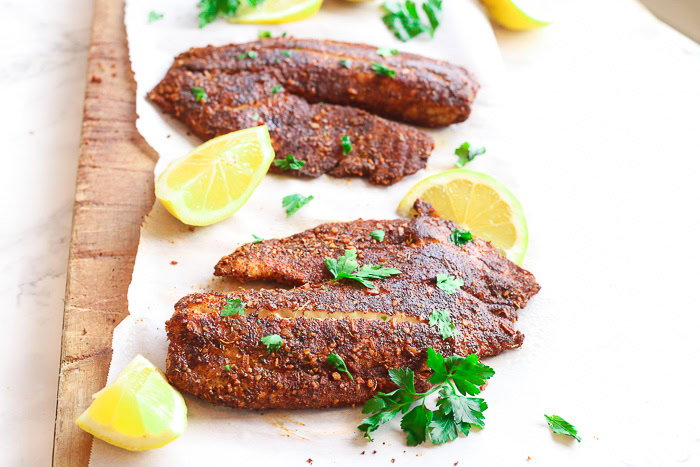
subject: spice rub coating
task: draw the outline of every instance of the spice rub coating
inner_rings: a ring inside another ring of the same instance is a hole
[[[363,403],[378,391],[388,391],[394,387],[387,374],[389,368],[410,367],[416,372],[418,384],[425,389],[430,371],[423,367],[428,346],[446,355],[476,353],[483,357],[521,346],[524,336],[514,328],[517,313],[540,288],[531,274],[501,256],[496,249],[479,239],[462,246],[448,240],[455,223],[426,216],[430,209],[419,201],[416,205],[420,217],[412,220],[365,221],[325,224],[290,237],[242,247],[219,262],[215,273],[243,280],[268,280],[299,286],[292,289],[239,290],[228,294],[195,294],[182,298],[166,327],[170,342],[166,375],[175,386],[219,405],[249,408],[319,408]],[[335,283],[322,262],[325,257],[338,257],[346,248],[357,248],[359,264],[383,264],[399,269],[402,274],[374,282],[375,288],[369,289],[346,279]],[[448,311],[455,328],[455,336],[444,340],[435,326],[429,326],[430,314],[436,309]],[[451,295],[436,287],[436,275],[445,272],[463,280],[463,287]],[[244,316],[220,317],[220,312],[230,298],[245,301],[246,309]],[[326,362],[330,353],[341,355],[354,378],[353,382]],[[260,338],[273,333],[283,337],[283,345],[269,355]],[[379,228],[387,232],[383,242],[376,241],[368,233]]]

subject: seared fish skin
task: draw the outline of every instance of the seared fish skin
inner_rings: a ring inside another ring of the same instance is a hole
[[[288,238],[245,245],[219,262],[215,273],[243,280],[270,280],[300,286],[293,289],[235,291],[229,294],[194,294],[181,299],[166,327],[170,341],[166,374],[174,386],[216,404],[247,408],[320,408],[363,403],[377,391],[389,391],[394,387],[386,374],[389,368],[410,367],[416,372],[419,387],[426,388],[430,371],[423,366],[428,346],[446,355],[476,353],[483,357],[521,346],[524,336],[514,328],[517,312],[540,290],[533,275],[501,256],[493,247],[479,239],[460,247],[448,240],[455,223],[423,215],[414,220],[364,221],[324,224]],[[347,248],[357,248],[359,264],[383,264],[400,269],[401,275],[374,281],[375,289],[369,289],[346,279],[334,283],[323,262],[324,257],[338,257]],[[436,327],[428,324],[433,310],[448,310],[456,329],[455,336],[444,340]],[[465,286],[451,295],[436,287],[436,275],[445,272],[463,280]],[[247,304],[244,316],[220,317],[227,299],[240,299]],[[330,353],[341,355],[354,377],[354,382],[326,362]],[[260,339],[267,334],[278,334],[285,340],[279,349],[269,354]],[[381,227],[386,233],[383,243],[377,242],[368,233]],[[428,213],[420,203],[416,205],[420,214]]]
[[[406,53],[384,58],[376,54],[376,47],[327,41],[279,38],[228,46],[193,49],[178,56],[166,76],[149,94],[149,98],[164,110],[182,121],[200,138],[209,139],[235,130],[263,124],[268,126],[278,159],[290,154],[307,163],[300,171],[285,171],[287,175],[316,177],[324,173],[337,177],[359,176],[368,178],[371,183],[389,185],[424,167],[434,145],[430,137],[417,129],[379,117],[379,115],[407,122],[433,126],[445,125],[467,119],[478,86],[465,69],[446,63]],[[380,63],[396,70],[394,78],[378,75],[371,67],[373,63]],[[206,89],[207,97],[198,103],[190,90],[195,87]],[[352,152],[344,154],[340,139],[346,135],[352,143]],[[281,172],[274,165],[272,171]]]

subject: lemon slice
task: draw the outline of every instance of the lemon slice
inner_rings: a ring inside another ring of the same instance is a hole
[[[199,146],[187,155],[172,162],[158,178],[155,188],[156,196],[168,211],[185,224],[201,226],[213,224],[229,217],[245,203],[267,172],[271,163],[275,156],[267,128],[262,125],[217,137]]]
[[[414,186],[398,205],[398,213],[406,217],[410,215],[415,200],[419,198],[432,204],[440,217],[454,221],[475,235],[490,242],[509,259],[517,264],[521,263],[526,253],[528,242],[528,232],[525,217],[520,203],[510,191],[500,182],[485,174],[465,169],[454,169],[426,178]]]
[[[522,0],[515,1],[511,0],[481,0],[488,13],[496,22],[505,27],[512,30],[528,30],[546,26],[552,22],[536,18],[541,8],[537,2]]]
[[[228,20],[231,22],[240,23],[265,23],[272,24],[298,21],[309,18],[317,13],[324,0],[266,0],[256,6],[252,6],[247,2],[242,2],[235,16]]]
[[[185,430],[187,423],[187,410],[184,399],[175,389],[171,387],[159,369],[141,355],[137,355],[120,374],[115,381],[94,395],[92,405],[75,421],[79,426],[96,437],[116,446],[133,451],[138,451],[162,447],[180,436]]]

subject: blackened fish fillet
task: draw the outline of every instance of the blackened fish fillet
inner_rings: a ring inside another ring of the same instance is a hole
[[[503,257],[487,243],[478,239],[461,247],[448,240],[455,223],[423,215],[413,220],[365,221],[325,224],[290,237],[245,245],[219,262],[215,273],[243,280],[270,280],[299,286],[293,289],[243,290],[226,294],[194,294],[181,299],[166,327],[170,341],[166,376],[176,387],[217,404],[248,408],[319,408],[363,403],[377,391],[387,391],[393,387],[386,370],[394,367],[410,367],[416,372],[419,386],[424,389],[429,372],[423,364],[428,346],[446,355],[476,353],[483,357],[521,346],[524,336],[514,328],[517,313],[540,288],[531,274]],[[374,282],[375,288],[369,289],[351,281],[334,282],[323,263],[324,257],[337,257],[350,248],[357,249],[360,264],[385,264],[399,269],[402,274]],[[444,340],[436,327],[429,324],[432,311],[447,310],[456,328],[455,336]],[[436,286],[436,277],[445,272],[465,282],[461,289],[450,295]],[[219,316],[228,299],[239,299],[247,304],[244,316],[224,317]],[[330,353],[341,355],[354,377],[352,381],[326,362]],[[260,339],[271,333],[283,337],[281,348],[269,354]],[[372,238],[368,233],[379,228],[387,232],[382,243]]]

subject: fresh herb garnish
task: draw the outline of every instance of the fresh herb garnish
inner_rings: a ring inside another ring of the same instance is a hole
[[[457,245],[461,245],[465,244],[474,240],[474,238],[470,231],[458,228],[454,228],[450,235],[450,240]]]
[[[251,243],[256,244],[260,243],[264,240],[263,238],[258,236],[255,234],[251,234],[254,239],[255,240]]]
[[[381,229],[379,229],[374,231],[370,232],[370,236],[379,242],[383,242],[383,241],[385,237],[385,231]]]
[[[338,354],[332,353],[328,356],[327,363],[331,365],[340,371],[348,375],[348,376],[352,382],[354,379],[347,367],[343,359]]]
[[[347,59],[343,59],[339,61],[339,62],[341,66],[349,69],[351,68]]]
[[[352,146],[351,141],[349,137],[345,135],[346,136],[342,136],[341,140],[341,144],[343,149],[343,155],[346,155],[352,152]]]
[[[271,334],[261,337],[261,341],[265,346],[267,350],[267,354],[269,354],[280,348],[283,342],[283,340],[279,335],[275,334]]]
[[[393,55],[398,55],[399,51],[396,49],[391,49],[387,47],[379,47],[376,52],[379,55],[385,58],[386,58]]]
[[[246,58],[250,58],[253,59],[258,57],[258,52],[252,50],[248,50],[237,57],[237,60],[241,60]]]
[[[436,309],[430,314],[429,319],[429,326],[436,326],[441,335],[443,340],[447,340],[455,335],[455,326],[451,320],[449,311]]]
[[[397,72],[393,69],[389,68],[384,65],[379,63],[374,62],[371,64],[371,68],[375,73],[376,75],[381,76],[387,76],[393,78]]]
[[[314,198],[312,195],[305,197],[299,194],[292,194],[284,197],[282,201],[282,206],[285,210],[289,217]]]
[[[220,15],[227,17],[233,17],[240,4],[240,0],[201,0],[197,6],[202,10],[199,14],[199,27],[201,28],[212,22]]]
[[[271,91],[271,96],[273,96],[277,93],[281,91],[283,89],[282,85],[277,85],[273,87]]]
[[[253,119],[257,121],[260,118],[259,113],[255,112],[252,116]]]
[[[266,0],[247,0],[249,5],[252,7],[255,7],[263,3]]]
[[[544,417],[546,418],[547,422],[553,433],[566,435],[574,438],[580,443],[581,439],[575,427],[561,417],[557,415],[553,415],[549,416],[545,414]]]
[[[366,403],[362,412],[371,415],[364,419],[358,427],[368,440],[372,441],[370,433],[402,412],[401,429],[407,433],[407,444],[413,446],[429,440],[434,444],[442,444],[457,439],[460,432],[467,436],[472,426],[484,427],[484,412],[488,406],[482,398],[466,397],[479,394],[481,386],[494,375],[493,369],[480,363],[476,354],[472,354],[466,357],[455,355],[445,358],[430,347],[427,350],[427,365],[434,371],[429,382],[435,385],[426,393],[417,393],[414,384],[414,372],[410,369],[389,369],[389,377],[400,388],[390,393],[380,392]],[[426,398],[435,392],[439,393],[436,410],[431,410],[426,407]]]
[[[227,304],[221,309],[220,316],[224,317],[237,316],[235,315],[244,316],[245,304],[241,299],[227,299]]]
[[[272,38],[272,34],[271,31],[267,30],[260,30],[262,31],[258,31],[258,39]]]
[[[455,154],[459,156],[458,161],[454,164],[458,167],[464,167],[465,164],[473,160],[476,156],[486,153],[486,147],[472,148],[468,142],[464,142],[462,145],[455,150]]]
[[[439,288],[448,294],[452,294],[461,288],[464,284],[462,280],[455,277],[451,275],[442,273],[443,274],[438,274],[436,278],[437,282],[437,287]]]
[[[395,37],[404,42],[423,33],[428,33],[432,39],[439,24],[439,20],[442,4],[442,0],[429,0],[422,2],[421,6],[426,18],[420,16],[415,2],[411,0],[405,0],[404,4],[399,1],[386,1],[382,6],[385,12],[382,20],[389,30],[394,33]]]
[[[283,170],[293,170],[297,171],[302,169],[305,164],[305,161],[295,159],[295,158],[292,154],[288,154],[285,159],[276,159],[273,161],[276,167],[278,167]]]
[[[191,92],[195,98],[196,103],[197,102],[201,102],[202,100],[206,100],[207,96],[206,90],[203,88],[195,87],[191,87]]]
[[[292,57],[293,53],[293,51],[289,50],[285,50],[281,53],[287,57]]]
[[[344,278],[356,280],[368,288],[375,288],[370,279],[382,279],[402,273],[398,269],[387,267],[380,265],[364,265],[358,269],[357,254],[356,249],[350,249],[337,259],[326,258],[324,263],[333,276],[335,281]]]
[[[221,367],[226,371],[232,371],[232,368],[230,364],[228,364]]]
[[[159,20],[164,17],[164,14],[158,13],[155,11],[151,11],[150,10],[148,19],[149,23]]]

